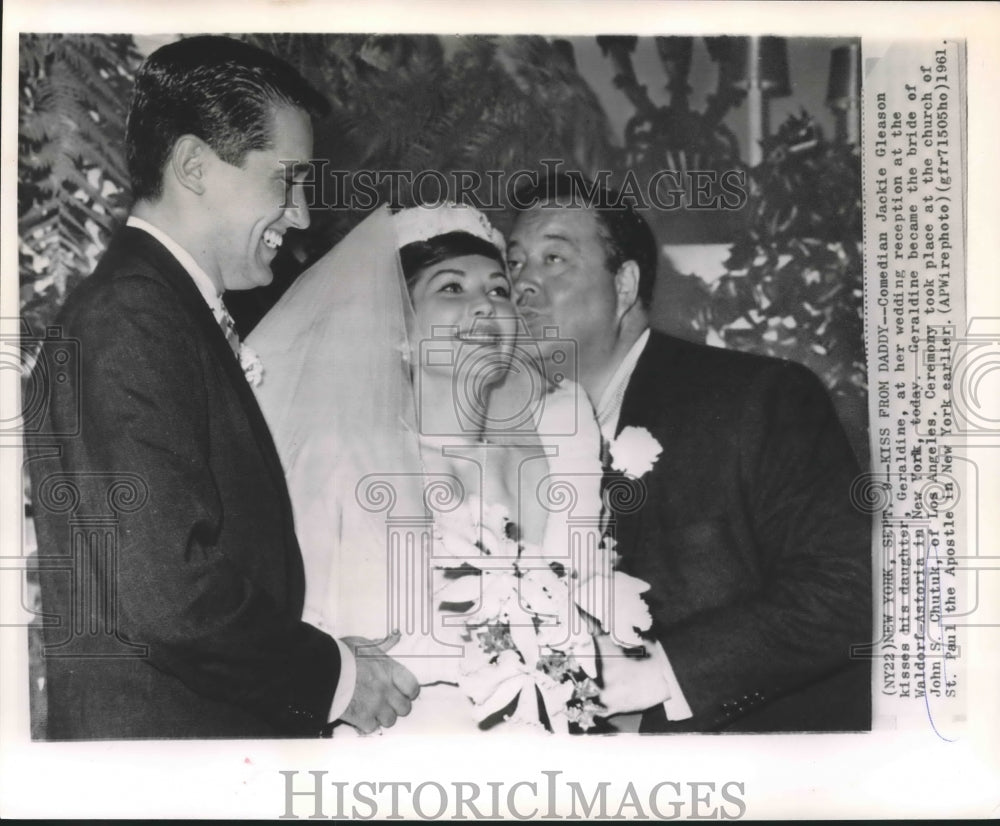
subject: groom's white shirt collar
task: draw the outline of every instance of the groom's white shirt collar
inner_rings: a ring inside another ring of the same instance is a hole
[[[130,215],[125,225],[146,232],[162,244],[178,261],[192,279],[207,303],[216,313],[224,308],[220,294],[209,276],[196,261],[193,256],[164,231],[158,227],[143,219]]]
[[[188,252],[164,231],[149,222],[130,215],[126,222],[126,226],[144,231],[161,243],[175,258],[189,275],[220,323],[228,314],[221,297],[210,277]],[[337,720],[346,710],[352,699],[356,682],[357,668],[353,653],[340,639],[336,640],[341,657],[340,679],[336,688],[328,718],[329,723]]]
[[[650,330],[648,326],[634,343],[617,368],[596,406],[596,415],[602,435],[607,442],[614,441],[626,390],[639,359],[649,339]]]

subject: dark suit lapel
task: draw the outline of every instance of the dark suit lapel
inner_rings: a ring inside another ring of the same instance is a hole
[[[616,437],[626,427],[631,426],[651,429],[655,423],[663,394],[669,390],[663,386],[662,376],[664,363],[673,355],[668,340],[652,330],[649,339],[640,357],[627,387],[616,431]]]
[[[271,472],[279,483],[279,488],[284,489],[284,473],[267,424],[241,366],[214,315],[192,278],[172,254],[158,241],[143,230],[127,227],[122,232],[123,243],[153,264],[153,268],[178,295],[219,361],[239,398],[250,429]]]
[[[671,392],[665,381],[665,366],[673,362],[677,355],[668,338],[651,330],[649,339],[638,361],[627,386],[616,430],[616,437],[627,427],[640,427],[646,429],[662,442],[660,420],[665,396]],[[643,533],[643,522],[647,517],[648,508],[642,507],[634,511],[615,514],[618,550],[625,560],[634,553],[636,545]],[[664,464],[661,460],[653,469],[636,484],[647,485]],[[666,451],[669,445],[662,445]]]

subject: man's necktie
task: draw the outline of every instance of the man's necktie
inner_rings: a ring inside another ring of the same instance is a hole
[[[612,461],[610,451],[610,443],[601,431],[600,436],[600,460],[602,465],[602,469],[606,472],[610,470]]]
[[[240,340],[235,327],[235,323],[231,315],[222,303],[214,311],[215,316],[234,354],[238,359],[240,354]]]
[[[613,478],[613,473],[611,464],[610,445],[602,432],[600,438],[600,457],[602,469],[602,475],[600,485],[600,491],[602,503],[602,533],[606,533],[613,515],[606,489]]]

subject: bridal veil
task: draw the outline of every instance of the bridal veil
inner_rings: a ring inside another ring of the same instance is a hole
[[[354,634],[380,639],[396,628],[396,606],[390,604],[390,560],[387,551],[387,527],[395,520],[427,521],[417,435],[407,325],[410,306],[400,268],[390,212],[383,207],[373,213],[298,279],[246,340],[259,356],[265,373],[257,395],[284,465],[306,568],[305,620],[339,637]]]

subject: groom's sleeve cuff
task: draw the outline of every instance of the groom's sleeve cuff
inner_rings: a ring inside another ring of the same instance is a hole
[[[652,646],[651,657],[660,664],[662,674],[667,683],[669,691],[669,697],[663,704],[667,719],[673,721],[691,718],[693,714],[684,696],[665,651],[658,641]]]
[[[354,655],[347,645],[337,639],[336,641],[340,654],[340,677],[334,695],[327,723],[333,723],[346,711],[353,697],[357,673],[357,667]]]

